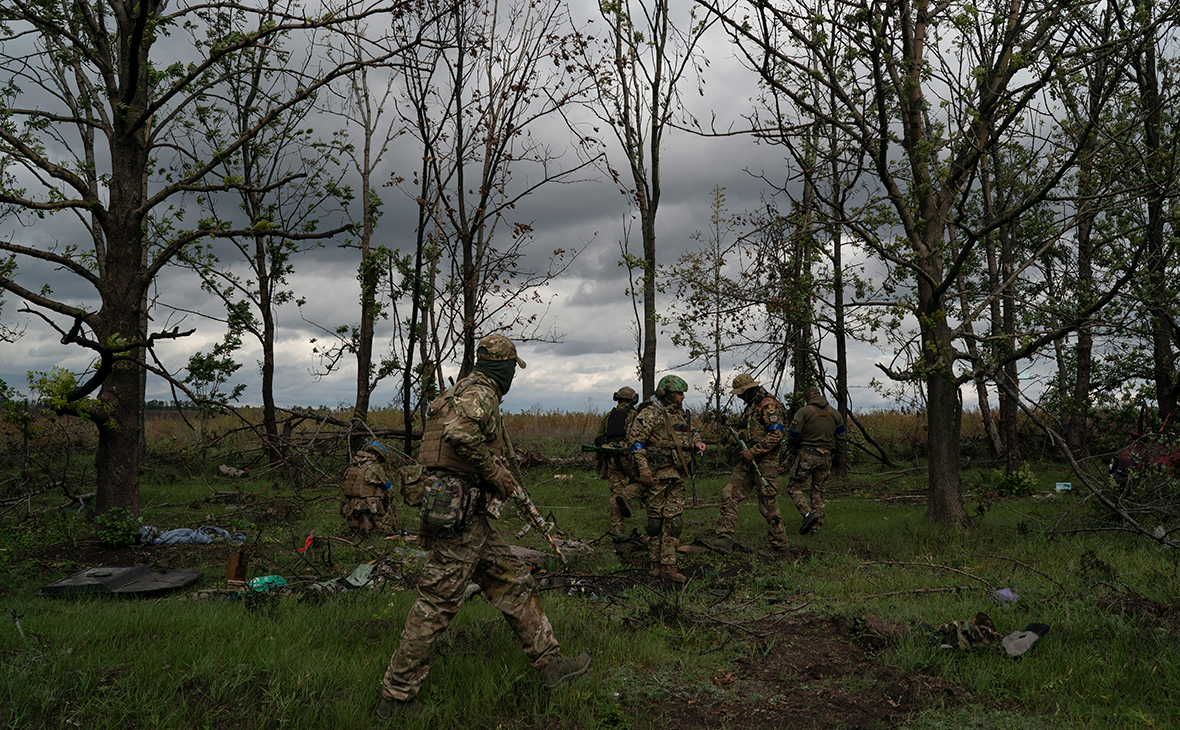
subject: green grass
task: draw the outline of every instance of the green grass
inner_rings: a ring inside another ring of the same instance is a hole
[[[500,614],[480,599],[469,601],[441,641],[421,698],[438,710],[422,727],[646,728],[663,726],[656,708],[671,698],[745,701],[739,686],[711,683],[711,673],[769,649],[724,625],[698,620],[711,615],[737,625],[768,613],[774,601],[807,602],[805,616],[880,616],[910,629],[908,636],[884,645],[875,661],[957,685],[971,696],[964,707],[927,709],[904,722],[905,728],[1151,728],[1180,726],[1177,625],[1109,607],[1101,598],[1109,594],[1133,595],[1176,611],[1180,595],[1177,555],[1126,533],[1046,534],[1064,507],[1075,506],[1078,496],[1047,496],[1054,481],[1069,480],[1058,465],[1033,465],[1043,492],[1028,498],[997,500],[983,493],[988,466],[964,476],[971,526],[963,532],[927,522],[924,505],[891,498],[924,489],[922,473],[888,482],[860,472],[842,496],[830,499],[825,527],[813,536],[797,537],[798,516],[785,494],[780,502],[797,557],[766,565],[746,554],[684,556],[695,577],[681,592],[634,586],[612,599],[575,590],[546,590],[543,602],[566,652],[590,651],[595,664],[588,676],[552,694],[545,693]],[[6,513],[0,543],[0,727],[167,728],[287,728],[370,727],[382,675],[414,595],[388,587],[311,601],[294,596],[257,600],[49,598],[36,589],[79,568],[34,559],[47,543],[90,540],[87,521],[37,509]],[[370,538],[360,550],[334,543],[331,566],[319,555],[301,559],[294,551],[308,534],[346,535],[333,487],[306,490],[297,497],[268,481],[215,482],[153,475],[142,489],[143,520],[163,528],[215,524],[257,539],[268,555],[250,574],[339,575],[404,543]],[[607,532],[606,486],[583,466],[533,468],[525,479],[535,501],[567,534],[591,541]],[[972,616],[987,612],[1002,634],[1036,621],[1051,624],[1051,632],[1019,661],[991,649],[964,653],[938,649],[930,627]],[[642,571],[603,549],[542,567],[582,575],[627,575]],[[697,479],[697,508],[687,509],[684,542],[710,525],[726,474],[714,473]],[[765,544],[765,525],[752,498],[742,505],[738,542],[755,550]],[[499,527],[509,541],[544,550],[540,536],[513,537],[521,522],[507,517]],[[222,585],[223,562],[209,563],[202,587]],[[1016,604],[996,604],[989,595],[1004,586],[1022,596]],[[237,486],[246,494],[235,504],[208,498]],[[834,680],[847,691],[857,691],[864,679]],[[399,508],[400,524],[413,525],[412,511]],[[641,512],[627,523],[643,531]]]

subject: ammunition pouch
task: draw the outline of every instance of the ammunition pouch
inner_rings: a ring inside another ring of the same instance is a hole
[[[413,464],[401,467],[398,471],[399,488],[404,504],[413,507],[422,505],[425,482],[424,466],[420,464]]]

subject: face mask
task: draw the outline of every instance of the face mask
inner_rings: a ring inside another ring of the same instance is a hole
[[[513,380],[517,364],[515,360],[494,361],[482,360],[477,360],[474,370],[483,373],[495,381],[501,391],[502,395],[506,395],[509,391]]]

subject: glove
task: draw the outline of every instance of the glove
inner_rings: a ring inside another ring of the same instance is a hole
[[[749,462],[754,461],[755,456],[752,450],[748,448],[743,450],[740,455],[743,460]]]
[[[639,470],[638,479],[639,483],[646,487],[653,487],[655,482],[653,475],[649,467],[645,466]]]
[[[501,461],[495,461],[493,467],[492,472],[485,477],[495,488],[497,496],[506,501],[515,490],[517,486],[516,480],[509,469]]]

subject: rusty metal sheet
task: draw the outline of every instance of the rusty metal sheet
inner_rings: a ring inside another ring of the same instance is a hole
[[[42,588],[42,593],[53,596],[95,593],[122,594],[151,594],[169,591],[191,583],[202,575],[201,571],[184,569],[156,571],[145,565],[131,566],[102,566],[86,569]]]

